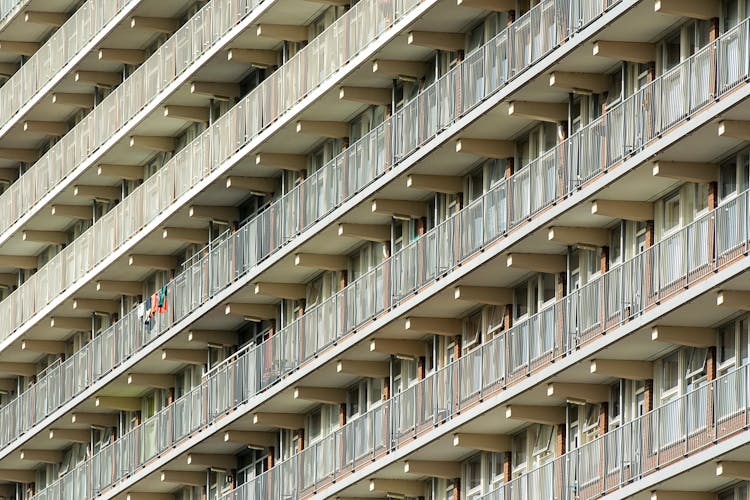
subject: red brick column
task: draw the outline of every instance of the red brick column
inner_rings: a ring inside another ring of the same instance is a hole
[[[715,410],[712,403],[714,400],[714,386],[712,382],[717,378],[717,350],[716,346],[712,346],[707,349],[706,371],[708,386],[706,394],[707,399],[706,424],[707,434],[715,436],[716,429],[713,428]]]
[[[557,425],[556,435],[556,439],[555,456],[558,457],[563,455],[566,451],[566,423]]]
[[[555,348],[553,352],[553,357],[565,355],[565,337],[566,333],[565,324],[565,320],[567,316],[567,312],[564,303],[559,301],[565,298],[567,291],[567,273],[563,272],[556,275],[556,288],[555,297],[558,302],[556,313],[556,317]]]
[[[657,291],[654,287],[655,278],[652,277],[653,275],[654,264],[653,259],[653,254],[647,252],[645,262],[646,292],[646,299],[647,303],[655,300],[655,294]],[[649,221],[646,223],[645,244],[646,248],[651,248],[655,242],[655,230],[654,221]]]
[[[512,456],[511,452],[503,452],[503,479],[505,483],[511,482],[512,477]],[[506,493],[506,497],[508,496]]]
[[[643,429],[643,437],[642,441],[643,449],[641,455],[646,463],[643,465],[649,465],[648,461],[650,460],[652,447],[651,442],[651,437],[650,420],[646,417],[643,422],[642,431]],[[654,390],[653,379],[649,379],[645,381],[644,394],[644,413],[647,413],[653,410],[654,406]]]

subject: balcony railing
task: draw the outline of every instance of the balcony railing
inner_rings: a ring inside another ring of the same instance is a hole
[[[72,174],[81,163],[91,160],[93,155],[104,153],[113,136],[133,126],[141,119],[140,112],[148,105],[152,106],[155,98],[182,76],[192,74],[198,67],[197,61],[227,33],[249,15],[263,0],[213,0],[200,10],[94,109],[77,125],[48,151],[13,184],[0,195],[0,212],[5,215],[0,223],[0,234],[29,212],[42,208],[42,198],[56,188]],[[106,15],[114,16],[117,12],[107,4]],[[22,105],[29,97],[16,97]]]
[[[31,0],[0,0],[0,29],[6,24],[8,20],[14,16],[29,4]]]
[[[4,128],[18,113],[31,100],[58,74],[66,66],[76,57],[86,55],[81,52],[93,38],[102,32],[113,19],[125,9],[133,10],[142,0],[86,0],[73,14],[33,55],[25,64],[0,87],[0,107],[3,111],[0,128]],[[18,0],[4,0],[0,8],[13,8],[14,4],[19,4]],[[4,14],[5,10],[1,10],[0,15]]]
[[[59,373],[76,374],[75,383],[51,384],[68,392],[63,397],[49,396],[44,392],[20,397],[32,397],[49,413],[58,407],[47,402],[67,402],[70,397],[85,389],[125,361],[131,354],[144,347],[199,306],[222,291],[230,283],[248,273],[258,261],[258,257],[267,255],[268,249],[280,244],[268,238],[255,238],[255,234],[276,234],[267,228],[282,227],[284,211],[278,209],[283,199],[275,205],[278,211],[274,217],[271,210],[263,213],[232,235],[225,235],[225,240],[211,247],[210,254],[188,268],[169,284],[170,315],[158,316],[157,323],[146,330],[133,310],[67,361]],[[440,264],[440,268],[420,267],[433,270],[421,276],[425,283],[444,272],[446,261],[471,254],[470,244],[486,245],[502,236],[507,224],[499,222],[494,207],[503,184],[482,199],[485,208],[478,210],[476,205],[470,206],[473,213],[486,213],[488,224],[466,224],[461,227],[479,227],[488,232],[480,236],[462,234],[461,241],[469,245],[456,254],[437,252],[432,260]],[[379,287],[383,286],[377,275],[383,270],[376,270],[354,284],[344,293],[349,294],[347,318],[353,323],[360,324],[392,305],[388,293],[377,294],[373,297],[358,291],[356,287],[367,288],[367,278]],[[300,344],[305,346],[306,359],[330,345],[335,336],[331,327],[322,330],[328,334],[320,337],[313,326],[332,320],[322,312],[324,307],[336,308],[330,303],[312,310],[305,318],[310,324]],[[262,375],[264,387],[278,380],[281,375],[295,369],[299,364],[279,355],[279,359],[266,361],[274,369]],[[12,402],[8,407],[6,420],[19,426],[8,430],[8,436],[17,435],[38,421],[33,416],[19,415]],[[399,278],[397,266],[391,282],[400,284],[393,290],[397,301],[409,294],[409,284],[415,282]],[[416,244],[426,247],[422,242],[436,241],[437,229]],[[328,167],[340,165],[349,157],[343,156],[334,160]],[[269,352],[282,353],[280,348],[269,348]],[[532,165],[542,164],[546,161],[544,156]],[[317,182],[315,175],[305,182]],[[323,315],[321,319],[315,319],[313,313]],[[277,335],[273,340],[277,343],[283,336]],[[360,151],[356,146],[347,151]],[[409,271],[404,276],[417,276]],[[526,175],[524,170],[515,175]],[[371,136],[382,133],[375,130]],[[393,259],[402,259],[401,253]],[[300,191],[293,191],[288,198]],[[340,335],[349,331],[348,326]],[[352,161],[351,166],[360,165]]]
[[[235,155],[240,148],[253,140],[293,106],[386,31],[416,8],[425,6],[416,0],[367,0],[357,4],[244,98],[238,104],[170,160],[167,164],[62,251],[0,304],[0,309],[16,311],[7,322],[0,322],[1,335],[7,336],[108,256],[197,184]],[[33,168],[39,168],[12,185],[8,194],[11,205],[15,205],[14,193],[34,193],[36,184],[42,186],[40,193],[45,194],[82,161],[91,162],[90,154],[116,132],[111,126],[123,124],[116,119],[117,115],[137,112],[148,100],[138,97],[154,95],[162,76],[165,84],[175,77],[173,70],[160,75],[160,69],[174,66],[174,57],[199,56],[216,37],[207,35],[205,40],[188,37],[181,31],[140,69],[140,77],[123,84],[46,154]],[[189,25],[199,34],[215,29],[223,33],[233,25],[226,13],[244,14],[251,4],[243,2],[241,11],[234,11],[238,4],[232,0],[216,0],[202,10],[208,17],[195,16]],[[20,218],[38,198],[34,195],[33,200],[9,209]],[[210,5],[219,9],[211,16]]]
[[[154,107],[154,99],[177,79],[195,71],[202,56],[218,43],[226,43],[223,37],[267,0],[212,0],[186,23],[122,84],[56,144],[0,196],[0,211],[5,214],[0,224],[0,232],[5,231],[30,211],[39,210],[44,203],[43,198],[68,178],[74,178],[81,164],[94,164],[94,155],[103,155],[117,133],[124,133],[141,119],[141,111],[148,106]],[[226,154],[227,147],[233,152],[258,134],[311,91],[319,86],[398,20],[420,4],[412,0],[381,3],[371,1],[356,5],[316,38],[255,90],[247,100],[252,117],[239,114],[232,120],[225,120],[221,127],[232,129],[232,134],[223,140],[232,139],[231,144],[219,142],[214,144],[214,154]],[[191,186],[201,178],[199,174],[184,181]],[[205,136],[204,142],[218,138]],[[26,98],[18,98],[22,104]]]
[[[612,430],[588,443],[520,476],[479,498],[491,500],[516,499],[578,499],[598,498],[682,459],[695,452],[713,445],[716,441],[745,430],[750,422],[750,405],[748,401],[749,369],[747,365],[743,365],[713,381],[704,384],[638,418]]]
[[[748,247],[747,218],[738,220],[739,207],[749,205],[747,192],[727,206],[723,206],[666,239],[506,331],[495,331],[492,339],[355,420],[338,429],[305,450],[227,494],[223,499],[248,499],[284,487],[284,498],[306,497],[406,443],[448,421],[477,404],[503,392],[506,387],[527,379],[529,375],[549,366],[552,361],[577,350],[585,342],[628,321],[700,277],[713,274],[717,267],[744,254]],[[586,445],[505,485],[497,498],[594,498],[712,443],[716,439],[744,430],[750,416],[747,395],[747,366],[698,389]],[[224,415],[252,397],[243,382],[249,380],[243,366],[262,367],[269,347],[261,345],[240,356],[253,360],[231,360],[207,375],[203,383],[204,401],[215,415]],[[697,244],[711,250],[725,228],[743,226],[742,235],[725,252],[699,251],[704,260],[682,261],[680,255],[689,255]],[[650,437],[640,445],[648,445],[651,453],[644,453],[632,444],[645,435]],[[661,271],[680,268],[679,273],[660,279]],[[290,345],[300,342],[300,335],[282,340]],[[622,301],[623,295],[645,299],[638,302]],[[623,278],[637,275],[639,279],[626,283]],[[644,459],[646,463],[633,464],[635,457]],[[371,289],[366,292],[370,297],[379,293]],[[235,405],[221,406],[233,398]],[[281,476],[288,480],[276,485]],[[452,219],[458,226],[459,215]]]
[[[390,400],[387,412],[391,413],[381,439],[371,441],[376,449],[366,449],[355,443],[349,445],[362,450],[368,461],[376,454],[383,453],[417,437],[479,402],[502,392],[506,386],[517,383],[563,356],[573,354],[580,346],[639,315],[744,255],[749,246],[748,192],[745,192],[533,315],[505,331],[498,331],[489,341]],[[502,233],[465,238],[479,228],[491,228],[484,217],[495,217],[496,211],[487,209],[508,186],[502,183],[319,305],[311,305],[304,315],[259,345],[246,347],[213,369],[189,393],[125,435],[81,466],[89,469],[93,496],[98,494],[208,425],[214,425],[336,342],[345,339],[412,294],[414,290],[469,261],[478,252],[501,237]],[[361,459],[349,449],[345,460],[327,454],[325,440],[317,446],[325,456],[309,457],[309,451],[295,459],[305,461],[294,466],[300,482],[293,486],[300,497],[324,487],[328,482],[350,472],[351,467]],[[230,238],[226,238],[225,263],[243,248]],[[418,277],[413,281],[400,279],[405,275]],[[557,147],[547,154],[560,157]]]
[[[0,437],[4,446],[127,360],[132,354],[145,347],[198,307],[227,288],[230,284],[248,274],[261,262],[283,245],[355,194],[384,172],[393,161],[387,154],[397,134],[392,133],[389,121],[378,127],[306,180],[304,184],[286,195],[232,234],[227,233],[210,245],[208,255],[189,266],[168,285],[170,314],[157,316],[157,320],[147,329],[133,310],[60,365],[47,370],[46,376],[65,383],[36,384],[0,410],[0,422],[7,422]],[[65,269],[61,277],[56,266],[46,266],[15,294],[19,298],[3,301],[0,310],[12,318],[0,316],[0,331],[11,331],[11,326],[32,315],[34,294],[20,301],[21,294],[32,290],[43,295],[36,302],[45,303],[66,288],[59,282],[69,283],[89,269],[91,261],[99,262],[141,225],[142,212],[126,200],[68,248],[78,248],[65,254],[66,260],[53,261]],[[175,198],[174,189],[180,194],[185,190],[174,185],[174,169],[163,169],[145,184],[147,196],[143,190],[136,192],[163,209]],[[492,67],[497,54],[506,53],[508,35],[518,45],[525,44],[525,39],[516,37],[511,27],[478,51]],[[414,100],[421,103],[425,96],[435,95],[435,89],[442,88],[452,96],[457,92],[456,86],[446,86],[446,82],[456,81],[466,65],[458,67]],[[429,117],[447,113],[453,121],[476,103],[464,100],[461,108],[436,108],[437,100],[425,101]],[[330,339],[307,338],[307,350],[312,353],[328,345]],[[400,121],[405,116],[419,116],[420,109],[412,103],[393,118]],[[357,321],[366,320],[369,304],[363,302],[350,316]],[[525,16],[539,18],[551,2],[537,6]],[[482,81],[503,86],[507,80],[488,77]],[[498,228],[505,227],[504,217],[490,216]],[[18,299],[21,311],[8,308]],[[200,166],[202,157],[197,156],[191,165]],[[189,150],[177,157],[189,161]],[[431,128],[429,134],[436,135],[441,129]],[[237,115],[248,117],[242,107]],[[310,327],[308,337],[314,337],[315,330]],[[36,409],[32,412],[21,411],[30,406]],[[192,175],[183,168],[179,175]],[[384,306],[384,300],[377,299],[378,307]],[[476,52],[466,61],[476,61]],[[37,281],[45,287],[36,288]],[[296,368],[290,365],[282,370]]]

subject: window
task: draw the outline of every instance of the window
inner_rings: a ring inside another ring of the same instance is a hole
[[[719,180],[719,195],[721,199],[725,199],[736,193],[738,188],[737,179],[737,172],[736,163],[733,159],[732,161],[724,164],[720,167]]]
[[[543,273],[541,276],[542,302],[545,303],[555,299],[556,292],[555,275],[547,273]]]
[[[609,415],[609,427],[616,427],[621,422],[621,387],[619,382],[610,385],[610,395],[608,407]]]
[[[688,351],[687,363],[686,368],[686,373],[685,377],[687,381],[705,376],[705,371],[707,356],[707,349],[703,348],[690,348]]]
[[[528,306],[528,283],[523,283],[514,289],[514,314],[515,318],[519,318],[524,316],[529,313]]]
[[[730,30],[738,24],[739,20],[739,0],[725,0],[721,3],[723,4],[722,13],[723,28],[723,32]]]
[[[600,405],[590,404],[585,405],[585,420],[583,430],[583,442],[586,443],[591,441],[597,438],[599,433],[599,417],[601,409]]]
[[[467,180],[468,184],[468,202],[474,201],[482,196],[484,188],[483,183],[483,171],[481,167],[476,169],[469,175]]]
[[[306,304],[307,307],[313,306],[317,304],[322,300],[323,278],[321,277],[316,279],[308,286]]]
[[[308,442],[312,443],[318,439],[322,436],[322,409],[318,408],[308,415],[308,419],[307,432]]]
[[[663,359],[660,374],[660,391],[662,400],[669,398],[677,394],[679,386],[679,352],[675,352]]]
[[[527,465],[527,432],[525,429],[513,437],[512,446],[512,454],[511,463],[513,467],[514,475],[524,470]]]
[[[554,426],[550,425],[538,425],[536,431],[535,441],[532,454],[533,453],[534,458],[546,456],[548,454],[553,453],[553,444]]]
[[[481,455],[476,455],[467,461],[465,465],[465,483],[466,485],[465,498],[470,499],[481,496],[482,490],[482,475],[481,471],[482,467]]]
[[[663,232],[666,233],[680,226],[680,197],[679,193],[675,193],[664,199],[663,216],[662,222],[663,224]]]
[[[580,445],[580,440],[578,418],[579,409],[578,405],[570,404],[569,402],[567,414],[568,423],[567,442],[567,450],[577,449]]]
[[[503,325],[504,311],[504,307],[502,306],[493,305],[488,307],[486,311],[487,319],[487,326],[488,338],[491,338],[492,335],[501,329]]]
[[[481,342],[481,312],[478,312],[468,317],[464,324],[464,331],[462,341],[462,348],[465,352]]]
[[[696,214],[700,214],[708,209],[708,205],[709,183],[700,183],[695,185],[695,202],[694,204],[695,208],[694,210]]]
[[[619,263],[622,257],[622,224],[618,223],[610,232],[609,260],[610,264],[615,264]]]
[[[610,78],[610,84],[607,93],[607,98],[604,106],[608,109],[613,106],[619,103],[622,97],[623,87],[623,74],[622,69],[618,69],[618,71],[612,74]]]
[[[718,361],[720,366],[735,362],[736,350],[736,335],[735,326],[733,323],[732,325],[726,326],[720,329],[719,336]]]
[[[362,405],[360,401],[360,386],[356,386],[350,390],[348,396],[349,405],[348,406],[348,417],[358,416],[362,408]]]
[[[383,398],[383,387],[384,383],[383,379],[379,378],[373,378],[368,380],[368,408],[371,408],[381,403]]]
[[[500,182],[505,178],[505,173],[507,165],[508,159],[494,159],[487,162],[486,176],[487,180],[487,184],[490,189]]]
[[[496,490],[504,481],[504,453],[492,453],[490,456],[490,491]]]
[[[677,65],[681,59],[681,54],[680,33],[678,32],[666,39],[663,44],[662,55],[662,73],[666,72]]]

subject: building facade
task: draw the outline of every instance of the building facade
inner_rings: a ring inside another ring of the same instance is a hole
[[[747,500],[750,471],[750,117],[750,0],[0,0],[0,499],[230,500],[355,499],[465,500],[629,498]]]

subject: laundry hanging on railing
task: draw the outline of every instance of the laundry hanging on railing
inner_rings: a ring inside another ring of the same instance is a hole
[[[162,314],[168,312],[167,291],[167,287],[165,284],[160,290],[147,297],[145,301],[139,304],[137,308],[137,317],[143,321],[145,326],[149,327],[153,324],[151,320],[158,314]]]

